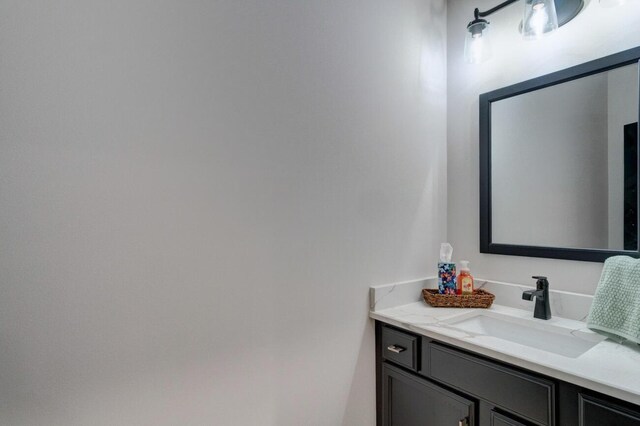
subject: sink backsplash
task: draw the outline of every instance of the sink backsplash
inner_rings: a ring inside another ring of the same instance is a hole
[[[411,303],[422,301],[421,288],[437,288],[437,277],[430,277],[423,279],[370,287],[370,310],[376,311]],[[586,321],[594,296],[554,290],[550,288],[550,302],[552,315],[580,321]],[[495,304],[533,311],[534,303],[522,299],[522,293],[535,287],[475,278],[475,287],[484,289],[496,295]]]

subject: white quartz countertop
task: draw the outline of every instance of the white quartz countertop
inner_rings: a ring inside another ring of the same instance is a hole
[[[371,290],[371,306],[370,317],[388,324],[514,365],[609,395],[636,404],[640,405],[640,346],[633,343],[621,343],[606,339],[588,329],[585,322],[555,316],[548,321],[533,319],[533,303],[528,310],[499,304],[502,292],[495,287],[490,288],[496,295],[496,301],[490,309],[433,308],[423,301],[416,301],[416,296],[411,296],[425,282],[416,282],[395,284],[387,288],[380,286]],[[533,321],[532,326],[549,327],[565,331],[567,335],[576,335],[599,342],[585,352],[576,357],[565,356],[487,335],[462,330],[452,324],[467,317],[475,316],[482,310],[488,315],[497,315],[517,321]],[[392,291],[397,291],[394,302],[379,303],[381,294],[385,296]],[[570,295],[562,294],[564,304],[570,303]],[[504,297],[505,304],[510,302],[509,297]]]

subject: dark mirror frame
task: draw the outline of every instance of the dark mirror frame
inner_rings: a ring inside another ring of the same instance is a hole
[[[626,255],[638,258],[640,254],[640,247],[634,251],[620,251],[601,249],[588,249],[500,244],[492,243],[491,194],[491,104],[496,101],[559,84],[616,68],[640,62],[640,47],[631,49],[543,76],[479,95],[480,117],[479,149],[480,153],[480,252],[485,253],[584,261],[601,262],[614,255]],[[638,100],[640,124],[640,95]],[[638,140],[640,145],[640,130]],[[639,216],[636,223],[640,223]]]

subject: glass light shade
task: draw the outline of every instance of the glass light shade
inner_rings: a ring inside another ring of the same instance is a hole
[[[487,35],[489,27],[489,23],[485,21],[471,22],[467,28],[467,32],[465,40],[465,49],[464,53],[466,62],[471,63],[482,63],[492,56],[490,40]]]
[[[626,0],[600,0],[599,2],[602,7],[609,8],[619,6],[626,3]]]
[[[538,39],[558,28],[558,20],[554,0],[525,0],[525,7],[522,30],[523,38],[528,39]]]

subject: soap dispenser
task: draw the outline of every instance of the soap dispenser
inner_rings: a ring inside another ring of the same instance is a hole
[[[469,266],[469,261],[463,260],[460,261],[461,267],[457,279],[458,288],[457,289],[457,293],[463,295],[472,295],[474,290],[474,281],[473,277],[470,272]]]

